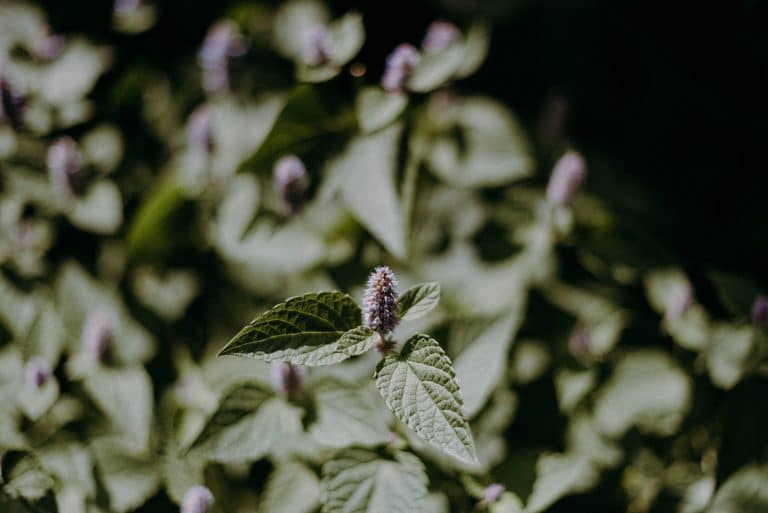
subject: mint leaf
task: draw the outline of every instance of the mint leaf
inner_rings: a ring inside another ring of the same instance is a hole
[[[401,114],[408,104],[408,96],[402,93],[391,93],[379,87],[374,86],[370,86],[362,89],[359,93],[356,100],[356,113],[361,130],[365,133],[370,133],[382,128],[390,124]]]
[[[319,503],[321,489],[319,480],[315,473],[302,463],[290,461],[278,465],[270,475],[266,485],[265,491],[258,510],[261,513],[309,513],[315,511]]]
[[[394,460],[381,459],[377,454],[359,449],[351,449],[341,453],[323,466],[323,475],[325,495],[322,513],[421,513],[421,505],[427,492],[427,478],[422,463],[417,457],[409,453],[399,452],[394,455]]]
[[[369,328],[364,326],[359,326],[346,332],[339,339],[336,344],[337,346],[336,351],[350,357],[360,355],[368,351],[374,346],[380,336]]]
[[[439,283],[435,282],[429,282],[416,285],[411,287],[401,294],[397,301],[398,305],[398,317],[404,320],[413,320],[421,317],[425,315],[435,308],[440,300],[441,290]]]
[[[396,416],[428,443],[461,460],[471,463],[478,462],[469,425],[462,411],[463,405],[451,361],[437,342],[427,335],[417,334],[407,340],[399,355],[389,355],[380,362],[375,373],[376,384],[387,404]]]
[[[330,365],[344,360],[352,355],[336,352],[338,340],[348,331],[359,326],[362,320],[360,308],[351,297],[340,292],[323,292],[308,294],[292,298],[274,307],[258,317],[245,327],[220,351],[219,355],[235,355],[271,361],[282,361],[309,366]]]

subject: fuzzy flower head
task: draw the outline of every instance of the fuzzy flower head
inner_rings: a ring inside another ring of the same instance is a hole
[[[25,380],[28,385],[33,388],[39,388],[49,380],[52,375],[52,371],[47,361],[39,357],[32,357],[27,363],[25,367]]]
[[[89,314],[84,323],[81,337],[81,341],[83,350],[93,361],[104,362],[107,360],[113,342],[114,334],[114,327],[111,317],[105,312],[101,310],[96,310]]]
[[[327,63],[330,59],[332,42],[329,34],[326,28],[321,25],[315,25],[306,29],[303,37],[302,56],[305,63],[311,66],[319,66]]]
[[[80,195],[84,192],[86,181],[83,165],[83,157],[74,140],[66,136],[62,136],[55,140],[48,149],[47,156],[47,163],[49,179],[54,191],[62,197],[67,198]]]
[[[187,490],[181,504],[181,513],[208,513],[211,511],[214,501],[214,497],[212,493],[207,487],[200,485],[194,485]]]
[[[307,371],[305,367],[299,365],[295,365],[287,362],[276,361],[271,364],[270,371],[270,377],[273,388],[277,394],[284,398],[290,398],[295,397],[302,392],[303,383],[307,375]]]
[[[751,310],[751,319],[760,329],[768,330],[768,296],[762,295],[758,295],[754,301]]]
[[[429,53],[442,51],[460,38],[461,34],[458,28],[450,22],[440,20],[432,22],[428,28],[422,43],[422,49]]]
[[[378,333],[383,337],[393,331],[400,321],[397,315],[397,280],[393,272],[386,266],[379,266],[373,271],[368,280],[363,302],[365,321],[366,326]]]
[[[494,483],[485,488],[483,495],[483,501],[486,505],[495,503],[500,499],[502,495],[505,491],[505,488],[502,484]]]
[[[196,108],[188,117],[186,130],[187,140],[189,147],[209,153],[213,151],[214,147],[214,143],[210,111],[204,104]]]
[[[414,67],[418,64],[420,57],[418,50],[411,44],[405,43],[398,46],[387,58],[385,71],[381,83],[382,87],[389,92],[401,92],[405,87],[407,81],[412,73]]]
[[[294,155],[288,155],[280,158],[276,163],[273,170],[274,187],[276,192],[288,213],[293,214],[297,212],[302,206],[306,198],[306,193],[309,186],[309,179],[307,171],[301,159]]]
[[[229,75],[231,59],[242,56],[246,50],[246,43],[236,24],[229,20],[223,20],[213,25],[209,30],[198,54],[198,61],[203,71],[203,88],[209,92],[222,92],[230,89],[230,79]]]
[[[584,159],[578,152],[572,151],[568,151],[557,161],[551,175],[547,188],[546,195],[549,202],[556,205],[568,205],[572,202],[582,183],[586,176],[586,165]]]

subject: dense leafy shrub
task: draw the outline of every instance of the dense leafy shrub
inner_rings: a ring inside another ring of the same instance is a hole
[[[359,60],[372,21],[353,11],[334,14],[318,0],[291,0],[282,4],[243,2],[198,37],[200,47],[162,69],[140,60],[128,61],[100,35],[54,34],[43,10],[24,3],[0,2],[0,508],[4,511],[115,512],[142,511],[303,513],[649,511],[754,513],[768,511],[767,426],[742,412],[765,409],[768,301],[751,279],[719,271],[696,277],[649,241],[628,240],[625,221],[589,190],[590,156],[571,146],[562,127],[563,106],[554,99],[537,131],[525,125],[498,98],[461,88],[482,66],[491,45],[491,26],[478,18],[461,25],[435,20],[420,41],[395,46],[384,64]],[[125,45],[154,26],[164,4],[118,0],[111,15]],[[123,105],[137,106],[128,123]]]

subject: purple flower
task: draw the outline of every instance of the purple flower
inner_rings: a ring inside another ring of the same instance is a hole
[[[210,92],[222,92],[230,89],[230,79],[229,74],[230,60],[243,55],[246,50],[246,43],[236,24],[229,20],[222,20],[213,25],[209,30],[198,54],[198,61],[203,71],[203,88]]]
[[[382,87],[389,92],[401,92],[405,87],[407,81],[411,74],[414,67],[418,64],[420,57],[417,49],[408,43],[405,43],[398,46],[388,57],[386,63],[386,68],[381,83]]]
[[[113,342],[114,332],[113,322],[108,314],[101,310],[95,310],[88,315],[85,321],[81,335],[81,341],[84,352],[94,361],[104,363],[107,359]]]
[[[271,363],[270,372],[270,377],[273,388],[278,395],[287,399],[296,397],[302,393],[303,385],[307,375],[307,371],[305,367],[299,365],[295,365],[287,362],[276,361]]]
[[[214,498],[212,492],[207,487],[200,485],[194,485],[187,490],[182,501],[180,509],[181,513],[209,513],[214,502]]]
[[[305,167],[301,159],[294,155],[288,155],[280,158],[275,164],[273,171],[274,188],[282,203],[289,214],[294,214],[301,208],[306,199],[306,195],[309,184],[309,178]]]
[[[762,295],[758,295],[754,301],[751,310],[751,319],[760,329],[768,329],[768,296]]]
[[[47,153],[47,163],[49,179],[56,193],[65,198],[69,198],[80,195],[84,192],[86,183],[86,174],[83,167],[83,158],[74,140],[67,136],[63,136],[56,139],[50,146]]]
[[[47,26],[42,34],[34,40],[29,49],[31,54],[38,59],[48,61],[55,59],[62,53],[66,40],[62,35],[51,34],[50,30]]]
[[[428,28],[422,43],[422,49],[426,52],[430,53],[434,52],[438,52],[446,48],[455,42],[460,38],[461,34],[458,28],[452,23],[445,21],[433,21]]]
[[[690,284],[686,282],[687,283],[681,283],[674,291],[667,305],[666,316],[668,319],[675,320],[681,318],[694,303],[694,299],[693,290]]]
[[[26,96],[14,88],[7,77],[2,68],[2,62],[0,62],[0,123],[8,122],[12,128],[19,128],[26,103]]]
[[[39,388],[49,380],[52,375],[52,371],[47,361],[39,357],[32,357],[27,363],[25,369],[25,374],[26,382],[30,387]]]
[[[590,355],[590,335],[589,331],[586,327],[579,325],[572,332],[568,342],[568,347],[570,352],[575,358],[580,360]]]
[[[303,40],[302,54],[305,63],[311,66],[319,66],[325,64],[330,60],[331,50],[331,39],[325,27],[321,25],[316,25],[307,29],[304,35]]]
[[[586,165],[584,159],[578,152],[572,151],[568,151],[561,157],[555,165],[550,178],[546,193],[548,202],[557,205],[569,205],[578,191],[586,175]]]
[[[503,485],[496,483],[490,485],[484,490],[483,495],[483,501],[485,505],[491,504],[497,502],[505,491],[505,487]]]
[[[206,105],[200,105],[192,112],[188,118],[186,129],[188,145],[192,148],[198,149],[210,153],[214,150],[214,144],[210,111]]]
[[[383,340],[386,335],[395,329],[399,322],[397,314],[397,279],[388,266],[379,266],[373,271],[368,280],[363,302],[366,326],[379,334]]]

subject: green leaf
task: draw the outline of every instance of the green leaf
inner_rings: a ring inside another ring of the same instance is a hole
[[[365,31],[361,14],[357,12],[350,12],[330,24],[328,30],[331,41],[330,56],[331,62],[337,66],[342,66],[354,58],[362,47],[365,39]]]
[[[525,513],[537,513],[545,510],[562,497],[569,494],[585,492],[595,486],[599,479],[599,474],[594,466],[586,459],[580,455],[569,453],[563,454],[544,454],[538,460],[537,465],[536,480],[525,509]]]
[[[328,180],[324,187],[323,193],[326,197],[339,191],[344,202],[356,219],[396,257],[401,258],[405,257],[405,230],[401,202],[397,192],[396,181],[398,144],[402,130],[401,124],[396,124],[368,136],[358,136],[352,139],[344,151],[329,162],[327,166]]]
[[[509,352],[513,339],[513,335],[519,323],[519,315],[513,314],[507,314],[495,320],[483,323],[476,331],[471,344],[459,354],[455,361],[455,369],[458,382],[460,384],[464,401],[464,410],[468,418],[472,418],[478,413],[502,378],[506,373]]]
[[[705,359],[711,380],[716,385],[722,388],[729,389],[736,385],[755,364],[758,353],[757,338],[758,334],[754,326],[744,325],[735,325],[722,323],[716,325],[712,331],[711,339],[705,351]]]
[[[193,448],[210,443],[210,441],[221,437],[224,431],[231,428],[248,417],[253,415],[266,400],[273,396],[272,392],[259,383],[242,383],[234,386],[224,394],[217,409],[208,421],[192,445]]]
[[[379,335],[369,328],[364,326],[360,326],[348,331],[341,336],[337,342],[336,352],[349,356],[358,356],[365,353],[373,347],[379,339]]]
[[[310,435],[320,444],[327,447],[342,448],[353,446],[370,447],[387,443],[389,435],[388,420],[389,416],[371,386],[358,386],[332,379],[326,379],[320,382],[312,384],[311,389],[315,404],[317,419],[309,430]]]
[[[606,435],[618,437],[635,425],[643,432],[665,436],[675,433],[680,425],[690,405],[692,393],[692,385],[689,377],[667,353],[655,350],[642,350],[624,355],[619,359],[609,380],[599,392],[595,400],[594,416],[597,426]]]
[[[143,367],[136,366],[127,368],[99,368],[86,376],[83,385],[87,393],[112,424],[117,427],[138,446],[139,451],[147,448],[149,444],[151,431],[153,410],[153,393],[151,379]]]
[[[37,458],[31,452],[20,456],[18,460],[11,462],[9,457],[4,457],[2,472],[5,476],[5,482],[0,481],[1,485],[0,490],[12,498],[23,498],[29,500],[37,500],[44,496],[54,485],[54,480],[43,468]]]
[[[101,180],[90,187],[83,198],[78,198],[72,210],[68,212],[68,216],[73,225],[85,231],[106,235],[114,233],[123,222],[123,205],[119,189],[113,182],[106,180]]]
[[[742,469],[731,475],[723,485],[719,488],[707,513],[762,513],[768,510],[768,466],[760,466],[754,465]]]
[[[392,460],[381,459],[377,454],[359,449],[350,449],[339,454],[323,466],[323,480],[325,495],[322,513],[420,513],[423,500],[427,493],[427,477],[422,463],[416,456],[403,452],[397,452]]]
[[[110,510],[119,513],[134,511],[157,492],[161,484],[161,471],[160,466],[154,458],[139,458],[128,453],[124,448],[108,439],[99,439],[94,441],[92,451],[95,456],[101,482],[108,493]]]
[[[408,96],[401,93],[391,93],[386,91],[379,87],[373,86],[363,87],[358,94],[355,105],[358,122],[363,133],[371,133],[385,127],[396,120],[408,105]]]
[[[400,354],[387,356],[378,364],[375,375],[376,384],[390,409],[402,421],[428,443],[461,460],[471,463],[478,462],[469,425],[462,411],[463,405],[451,361],[437,342],[427,335],[417,334],[406,341]]]
[[[429,282],[412,286],[400,295],[397,301],[398,311],[398,317],[403,320],[412,320],[420,318],[428,313],[437,306],[440,299],[441,291],[439,282]]]
[[[361,324],[361,312],[359,307],[351,297],[340,292],[323,292],[308,294],[290,299],[274,307],[257,318],[244,328],[220,351],[219,355],[236,355],[271,361],[282,361],[309,366],[328,365],[342,361],[350,356],[336,351],[338,341],[345,333]]]
[[[438,52],[422,54],[421,58],[412,73],[408,81],[408,89],[417,92],[428,92],[434,90],[448,82],[456,73],[462,65],[464,57],[464,48],[462,44],[453,44]]]
[[[475,23],[469,29],[466,35],[464,45],[464,53],[461,65],[454,76],[457,78],[463,78],[474,74],[480,67],[483,63],[487,55],[490,41],[490,35],[488,27],[479,23]]]
[[[259,507],[259,513],[311,513],[318,508],[321,491],[320,483],[316,474],[305,465],[294,461],[290,461],[278,465],[272,472],[266,484],[264,494]]]

